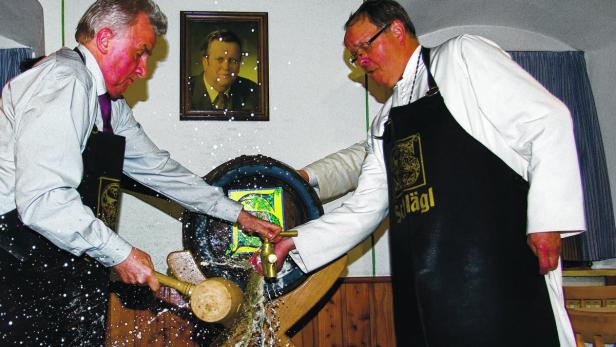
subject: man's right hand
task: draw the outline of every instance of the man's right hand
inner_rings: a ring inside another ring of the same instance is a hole
[[[240,226],[242,230],[250,233],[259,235],[262,238],[264,238],[274,243],[280,241],[279,233],[282,231],[280,226],[258,218],[243,210],[242,209],[238,217],[237,222]]]
[[[112,267],[124,283],[133,284],[148,285],[154,292],[158,291],[160,285],[154,275],[154,267],[151,259],[149,255],[137,248],[133,247],[128,257],[122,262]]]
[[[295,245],[292,237],[287,238],[282,238],[282,240],[274,245],[274,252],[277,257],[277,268],[279,271],[282,267],[283,263],[291,250],[295,249]],[[263,271],[260,254],[259,252],[254,252],[250,259],[250,263],[254,266],[253,267],[259,274],[263,274]]]

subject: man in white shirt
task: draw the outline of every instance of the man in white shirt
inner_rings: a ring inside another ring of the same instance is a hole
[[[291,250],[292,257],[304,271],[311,271],[340,256],[369,235],[389,211],[390,219],[390,243],[397,343],[437,346],[454,343],[477,346],[497,345],[575,346],[563,301],[559,260],[560,238],[583,231],[585,227],[579,171],[570,117],[567,109],[493,43],[480,37],[464,35],[429,50],[419,46],[412,24],[403,8],[393,1],[368,1],[363,3],[346,24],[345,45],[355,61],[376,83],[393,89],[393,93],[373,123],[356,191],[340,208],[297,228],[300,236],[277,243],[276,251],[281,257]],[[344,157],[349,161],[339,167],[353,167],[361,148]]]
[[[75,345],[94,346],[103,344],[108,291],[108,267],[112,267],[124,283],[147,284],[153,291],[159,288],[149,255],[131,245],[111,229],[115,224],[119,179],[122,172],[147,186],[176,201],[188,209],[240,224],[243,229],[274,241],[278,240],[279,227],[248,214],[239,203],[229,200],[220,188],[210,186],[197,176],[170,158],[168,152],[157,149],[134,118],[122,94],[134,81],[147,76],[147,61],[158,37],[166,32],[167,18],[151,0],[98,0],[88,9],[78,24],[76,38],[80,45],[74,50],[64,48],[38,62],[35,66],[7,83],[2,93],[3,105],[0,109],[0,271],[2,295],[0,299],[0,340],[11,345]],[[91,199],[89,195],[92,191],[100,193]]]

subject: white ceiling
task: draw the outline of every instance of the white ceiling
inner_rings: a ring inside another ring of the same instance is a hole
[[[616,1],[611,0],[458,0],[401,0],[400,3],[405,7],[416,27],[418,36],[449,27],[482,25],[508,27],[540,33],[566,43],[575,49],[587,51],[596,50],[611,44],[615,41],[616,33]]]

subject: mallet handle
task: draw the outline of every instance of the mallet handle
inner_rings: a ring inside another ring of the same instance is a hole
[[[193,285],[189,283],[181,281],[156,271],[155,272],[155,276],[159,282],[163,285],[173,288],[177,290],[182,294],[188,297],[190,297],[192,293]]]

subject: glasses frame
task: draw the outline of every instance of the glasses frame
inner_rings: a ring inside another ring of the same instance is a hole
[[[387,23],[377,32],[369,39],[365,42],[361,43],[357,49],[353,51],[349,51],[351,56],[349,62],[353,65],[355,65],[357,61],[358,57],[358,51],[359,49],[363,49],[366,54],[368,52],[370,48],[372,43],[391,25],[391,23]]]

